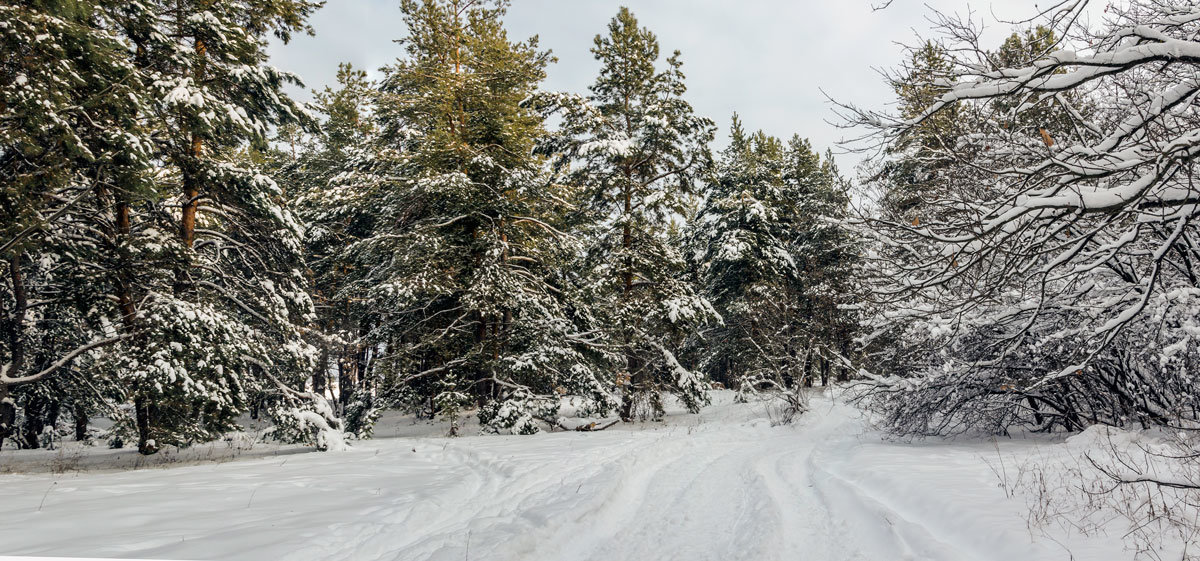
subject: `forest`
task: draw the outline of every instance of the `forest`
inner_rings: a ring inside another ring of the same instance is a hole
[[[753,391],[791,391],[849,373],[856,319],[851,274],[860,253],[846,224],[849,184],[833,163],[799,135],[785,140],[744,130],[735,115],[728,147],[712,154],[716,125],[689,106],[680,53],[664,57],[656,36],[623,8],[591,49],[603,68],[587,95],[539,90],[553,56],[532,39],[513,42],[503,28],[504,3],[403,1],[405,56],[373,79],[347,63],[310,106],[300,106],[285,90],[300,79],[270,68],[263,39],[313,31],[304,22],[318,2],[198,3],[58,2],[6,7],[5,75],[4,162],[4,370],[0,382],[0,436],[32,449],[62,422],[73,424],[75,439],[87,439],[88,418],[107,415],[116,423],[106,435],[113,445],[135,444],[142,453],[219,438],[244,414],[270,416],[280,438],[327,447],[326,438],[367,437],[379,412],[395,407],[453,421],[469,410],[492,432],[530,434],[555,427],[561,396],[577,397],[583,411],[630,420],[661,417],[663,393],[673,394],[698,412],[712,383]]]
[[[832,387],[893,439],[1088,434],[1095,426],[1154,432],[1162,442],[1091,460],[1108,495],[1130,487],[1179,494],[1163,509],[1161,494],[1136,505],[1170,527],[1197,527],[1173,514],[1200,504],[1200,183],[1200,8],[1189,0],[1057,1],[1031,10],[1004,41],[990,44],[971,20],[936,13],[933,33],[905,51],[905,63],[884,75],[895,103],[873,108],[829,100],[848,139],[842,146],[814,146],[805,131],[778,139],[735,115],[700,116],[689,101],[684,53],[671,50],[626,7],[597,26],[591,52],[600,69],[585,92],[543,90],[556,57],[535,38],[511,38],[504,25],[508,0],[400,0],[402,57],[376,71],[342,63],[335,82],[301,104],[302,77],[272,67],[266,45],[317,32],[308,21],[325,3],[311,0],[1,0],[0,19],[0,447],[29,451],[71,440],[148,455],[223,440],[253,419],[271,423],[270,438],[326,451],[364,443],[388,411],[443,423],[445,436],[586,431],[662,420],[673,403],[697,414],[722,390],[741,402],[769,402],[777,425],[817,414],[809,399]],[[864,155],[855,170],[838,169],[833,150]]]

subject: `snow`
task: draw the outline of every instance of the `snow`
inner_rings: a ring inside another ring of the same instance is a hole
[[[297,453],[302,448],[273,445],[233,461],[144,470],[39,473],[49,452],[0,452],[0,467],[28,471],[0,477],[0,555],[95,556],[168,559],[413,560],[625,559],[1002,560],[1044,560],[1073,558],[1100,561],[1132,559],[1115,539],[1029,532],[1023,500],[1000,485],[1020,458],[1067,448],[1059,439],[907,443],[885,442],[854,409],[818,394],[795,426],[771,427],[762,404],[734,404],[732,391],[718,391],[713,406],[694,416],[673,409],[663,423],[624,424],[596,433],[559,432],[528,436],[438,437],[446,428],[392,415],[375,430],[380,437],[339,453]]]
[[[584,143],[579,149],[579,156],[586,157],[592,154],[599,154],[612,157],[623,157],[628,156],[632,153],[634,146],[633,140],[626,138],[621,138],[617,139],[599,139]]]

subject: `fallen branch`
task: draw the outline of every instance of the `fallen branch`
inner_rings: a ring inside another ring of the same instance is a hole
[[[572,428],[565,424],[565,419],[560,419],[558,422],[558,427],[568,431],[587,432],[596,432],[605,430],[619,423],[619,419],[610,422],[604,425],[600,425],[596,422],[589,423]]]

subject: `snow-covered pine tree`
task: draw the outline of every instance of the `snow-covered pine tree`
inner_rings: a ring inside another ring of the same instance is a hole
[[[24,405],[23,446],[38,447],[41,427],[52,424],[62,406],[84,411],[101,398],[91,389],[104,386],[91,366],[94,353],[129,336],[112,328],[108,319],[117,315],[109,297],[115,272],[111,265],[119,252],[107,211],[113,193],[135,193],[145,185],[143,172],[150,158],[148,137],[136,118],[142,110],[141,84],[113,27],[124,3],[103,1],[0,2],[0,52],[7,53],[0,62],[0,253],[6,282],[0,283],[0,331],[0,442],[13,431],[17,405]]]
[[[150,454],[163,444],[182,444],[211,437],[233,427],[233,418],[245,407],[247,387],[262,384],[296,384],[303,380],[297,373],[311,371],[314,352],[300,334],[313,315],[302,264],[301,227],[281,203],[283,194],[274,180],[260,173],[246,151],[250,143],[262,143],[271,126],[304,121],[305,113],[283,93],[283,86],[296,78],[266,65],[263,36],[271,32],[285,41],[292,32],[304,30],[305,16],[320,4],[301,0],[249,3],[228,0],[142,1],[127,5],[121,24],[148,95],[147,125],[154,129],[157,199],[132,218],[131,233],[148,250],[164,254],[160,266],[150,268],[128,290],[139,338],[117,356],[112,367],[122,378],[133,402],[140,451]]]
[[[675,355],[681,343],[701,325],[720,320],[711,306],[684,277],[685,261],[680,250],[667,239],[668,224],[682,217],[693,182],[710,163],[709,145],[715,128],[710,120],[696,116],[687,100],[680,53],[667,57],[665,68],[657,68],[661,49],[655,34],[639,25],[633,13],[623,7],[609,25],[607,35],[597,35],[592,51],[602,67],[587,99],[559,98],[564,115],[559,137],[546,146],[559,154],[558,164],[569,182],[581,189],[579,212],[588,243],[581,281],[587,283],[601,327],[616,350],[617,381],[623,392],[622,418],[662,415],[661,392],[672,391],[693,412],[709,400],[700,375],[682,366]]]
[[[355,263],[344,249],[371,234],[378,214],[373,206],[378,185],[371,171],[376,130],[373,106],[377,88],[364,71],[342,63],[337,71],[337,88],[327,87],[315,94],[315,108],[323,126],[311,137],[295,127],[280,128],[275,148],[269,152],[268,166],[289,195],[290,207],[306,226],[304,239],[306,263],[312,273],[312,291],[322,337],[315,338],[322,351],[313,375],[314,392],[325,393],[336,384],[336,396],[349,432],[366,436],[381,407],[391,404],[385,392],[381,395],[371,373],[378,350],[366,344],[365,337],[377,320],[372,308],[345,289]]]
[[[480,416],[486,428],[524,433],[538,431],[538,420],[554,422],[561,392],[583,397],[600,410],[611,408],[612,396],[591,365],[587,337],[579,335],[577,312],[560,280],[571,239],[556,226],[561,211],[562,191],[545,176],[531,150],[544,132],[542,114],[521,103],[534,95],[551,55],[538,49],[536,38],[521,42],[510,42],[501,24],[506,1],[406,0],[401,5],[409,31],[405,58],[386,68],[375,108],[380,130],[372,175],[361,188],[374,190],[375,229],[347,250],[356,262],[349,294],[368,302],[378,322],[367,340],[388,350],[380,365],[426,403],[431,413],[455,419],[459,408],[472,401],[481,405]]]
[[[710,378],[731,387],[753,386],[757,380],[780,379],[787,388],[796,385],[799,354],[773,352],[776,342],[787,348],[784,339],[793,334],[779,327],[789,325],[795,318],[772,307],[791,309],[798,299],[797,280],[800,273],[793,255],[791,228],[796,218],[790,211],[792,201],[786,200],[783,181],[784,149],[780,141],[761,132],[747,136],[735,114],[731,129],[730,144],[722,153],[705,188],[705,201],[693,225],[694,259],[704,284],[706,295],[723,317],[723,324],[706,331],[703,368]]]
[[[705,331],[704,368],[711,378],[746,391],[764,390],[794,392],[818,375],[826,383],[831,368],[844,354],[852,320],[840,307],[853,294],[847,288],[852,252],[847,231],[839,223],[849,204],[844,185],[830,159],[823,162],[806,141],[796,137],[786,144],[761,132],[747,135],[735,115],[729,146],[724,150],[706,186],[704,204],[694,225],[691,242],[707,295],[724,319],[724,323]]]
[[[795,135],[788,142],[785,152],[784,183],[794,205],[792,211],[797,218],[792,233],[795,259],[801,271],[801,303],[802,331],[806,332],[810,353],[805,365],[807,385],[817,378],[826,386],[835,371],[842,380],[849,374],[848,358],[853,347],[852,340],[858,324],[857,306],[861,299],[862,284],[856,277],[862,245],[855,232],[846,222],[850,204],[850,183],[842,176],[829,149],[821,157],[808,140]]]

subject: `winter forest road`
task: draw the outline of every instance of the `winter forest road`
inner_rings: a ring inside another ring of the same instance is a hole
[[[726,395],[700,415],[672,415],[663,423],[618,427],[599,433],[553,433],[533,437],[387,438],[363,442],[351,451],[124,472],[0,476],[0,555],[86,556],[164,559],[431,560],[791,560],[829,561],[1066,559],[1063,550],[1031,538],[1018,511],[1022,505],[997,489],[995,474],[981,458],[987,449],[960,445],[902,445],[885,443],[865,429],[855,410],[820,397],[794,426],[770,427],[761,405],[732,404]]]

